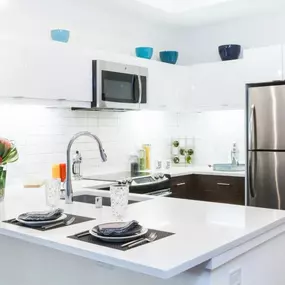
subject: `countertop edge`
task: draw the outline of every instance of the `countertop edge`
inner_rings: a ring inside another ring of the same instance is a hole
[[[90,259],[96,262],[101,262],[113,266],[119,267],[160,278],[164,279],[168,279],[194,267],[226,252],[260,236],[265,233],[270,231],[280,226],[285,223],[285,217],[275,222],[260,229],[252,233],[250,233],[231,242],[199,256],[174,267],[164,270],[132,262],[124,261],[120,259],[106,256],[95,252],[82,249],[73,245],[68,245],[64,244],[64,238],[61,242],[57,242],[50,240],[46,240],[39,237],[27,235],[6,229],[0,228],[0,234],[17,239],[38,245],[83,257]],[[251,249],[261,244],[261,242],[251,247]],[[265,241],[271,240],[270,238]]]

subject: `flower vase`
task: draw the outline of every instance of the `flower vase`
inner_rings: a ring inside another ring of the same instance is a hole
[[[5,194],[6,178],[7,169],[7,165],[0,165],[0,202],[4,200]]]

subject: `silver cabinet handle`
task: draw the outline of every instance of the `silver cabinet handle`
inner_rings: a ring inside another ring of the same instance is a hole
[[[232,185],[228,183],[217,183],[218,186],[224,186],[228,187]]]
[[[179,186],[177,187],[182,186],[186,185],[186,183],[179,183],[175,186]]]

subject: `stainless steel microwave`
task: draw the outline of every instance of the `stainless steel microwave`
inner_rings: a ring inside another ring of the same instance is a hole
[[[93,97],[92,108],[99,109],[122,110],[140,110],[143,104],[147,104],[147,85],[148,69],[146,68],[99,60],[93,60],[92,65],[93,73],[92,77],[93,81]]]

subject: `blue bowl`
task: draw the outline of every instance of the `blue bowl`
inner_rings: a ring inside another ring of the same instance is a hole
[[[230,45],[225,45],[219,46],[219,53],[222,60],[222,61],[235,60],[239,58],[241,51],[241,47],[240,45],[236,45],[228,44]]]
[[[164,51],[160,52],[160,58],[162,62],[173,64],[177,64],[175,63],[177,62],[179,53],[176,51]]]
[[[137,47],[136,50],[136,56],[140,58],[151,59],[153,55],[153,48],[149,47]]]
[[[69,40],[70,32],[68,30],[58,29],[54,29],[56,30],[51,30],[51,36],[52,40],[56,41],[61,42],[67,43]]]

